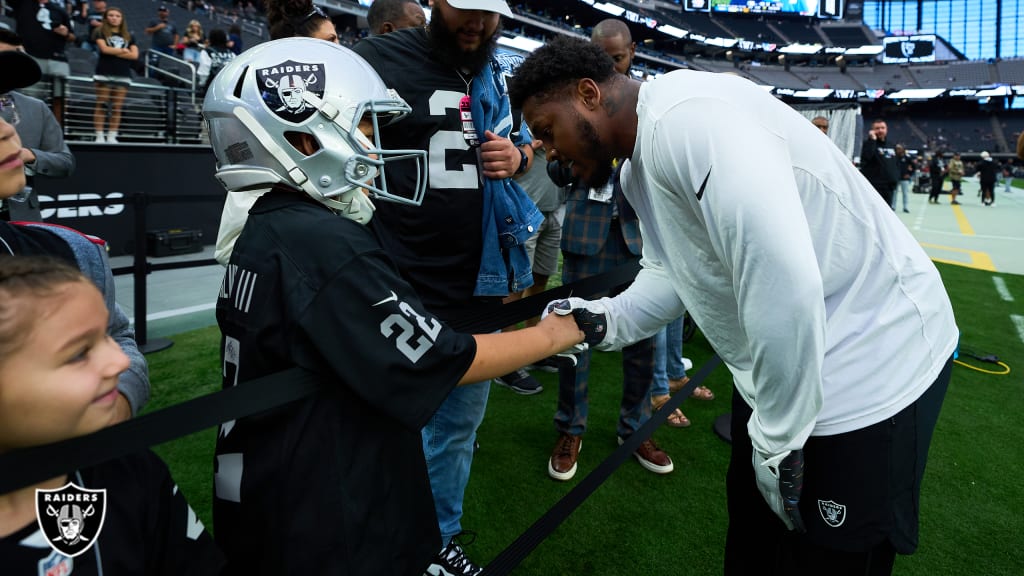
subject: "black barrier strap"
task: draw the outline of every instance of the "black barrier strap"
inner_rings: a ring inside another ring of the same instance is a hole
[[[722,361],[716,354],[702,366],[694,377],[642,426],[627,439],[578,484],[574,487],[529,528],[492,560],[483,570],[482,574],[486,576],[506,576],[516,567],[602,484],[668,417]],[[562,364],[560,368],[560,378],[574,377],[575,369]]]
[[[606,272],[548,290],[539,294],[508,303],[469,317],[460,317],[448,320],[447,325],[460,332],[478,334],[491,332],[538,315],[547,303],[553,300],[574,296],[587,298],[616,286],[630,283],[641,268],[638,262],[623,265]]]
[[[291,368],[226,389],[200,397],[102,429],[92,434],[45,445],[14,451],[0,456],[0,495],[77,469],[113,459],[229,421],[272,409],[300,399],[316,391],[321,380],[311,372],[297,368]]]

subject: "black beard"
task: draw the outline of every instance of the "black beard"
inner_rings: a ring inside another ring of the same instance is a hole
[[[462,70],[475,74],[482,70],[494,53],[502,30],[500,20],[492,36],[480,45],[477,49],[470,51],[464,51],[459,46],[456,33],[452,32],[444,18],[441,10],[434,10],[431,15],[431,22],[427,29],[428,37],[432,50],[437,56],[441,63]]]
[[[587,158],[594,160],[597,167],[593,173],[585,179],[585,184],[592,188],[602,188],[607,184],[613,172],[612,159],[606,152],[592,124],[577,113],[577,130]]]

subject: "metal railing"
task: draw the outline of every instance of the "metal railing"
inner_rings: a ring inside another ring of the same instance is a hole
[[[133,81],[127,91],[122,109],[121,122],[118,131],[118,139],[122,142],[164,144],[204,144],[208,142],[201,114],[201,105],[196,103],[195,92],[186,88],[171,87],[156,83],[153,79],[140,78]],[[84,76],[72,76],[67,79],[64,112],[64,135],[70,141],[92,141],[95,137],[94,115],[96,111],[95,86],[93,78]],[[45,92],[36,96],[48,100],[50,88],[46,82],[32,87]],[[102,112],[109,115],[109,105]],[[109,124],[105,122],[105,130],[109,130]]]
[[[180,83],[191,92],[192,103],[195,104],[195,95],[197,88],[197,70],[195,65],[177,57],[154,50],[148,50],[145,57],[145,75],[150,78],[169,79]]]

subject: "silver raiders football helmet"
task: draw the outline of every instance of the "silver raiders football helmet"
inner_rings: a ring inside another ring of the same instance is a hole
[[[255,191],[281,184],[303,191],[312,198],[350,219],[366,224],[372,216],[373,204],[362,191],[366,189],[372,198],[414,205],[421,204],[426,188],[426,152],[418,150],[386,150],[381,147],[378,128],[402,118],[412,110],[396,92],[387,89],[374,69],[354,52],[339,45],[312,38],[287,38],[260,44],[242,53],[223,68],[211,82],[202,108],[218,164],[216,176],[229,192]],[[402,168],[416,171],[416,186],[409,196],[389,193],[384,166],[401,161]],[[312,134],[319,148],[308,156],[289,142],[290,133]],[[373,136],[367,139],[358,127],[362,120],[373,124]]]

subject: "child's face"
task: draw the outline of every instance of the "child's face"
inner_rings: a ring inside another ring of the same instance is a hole
[[[99,291],[87,280],[62,285],[56,294],[34,302],[27,302],[21,309],[36,316],[22,346],[0,363],[0,452],[16,448],[42,444],[90,433],[112,424],[116,416],[117,376],[129,366],[128,358],[107,334],[107,311]]]

